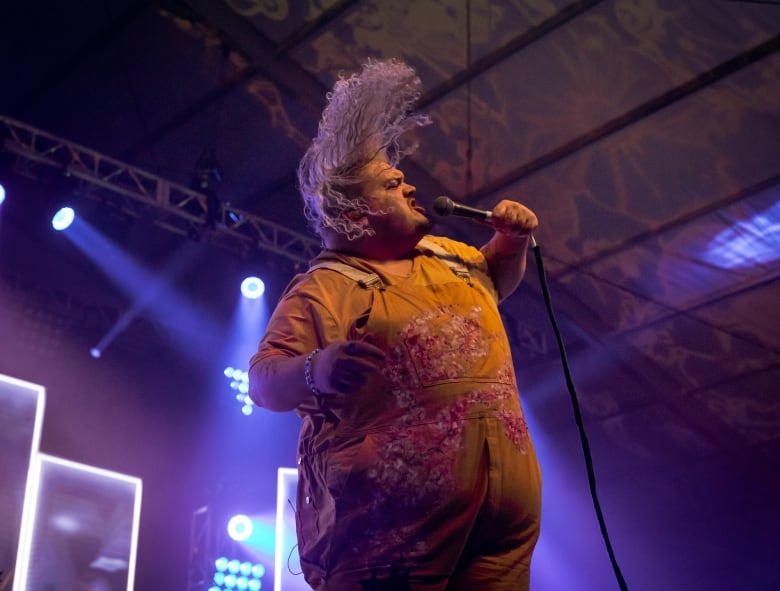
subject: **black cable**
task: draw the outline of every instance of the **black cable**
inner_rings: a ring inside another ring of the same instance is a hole
[[[575,420],[579,433],[584,456],[591,496],[599,525],[616,578],[621,591],[629,591],[617,561],[608,534],[606,525],[597,494],[594,468],[589,445],[575,388],[569,366],[562,337],[555,317],[543,264],[540,248],[533,237],[531,236],[542,292],[548,314],[557,342],[568,390],[571,398]]]

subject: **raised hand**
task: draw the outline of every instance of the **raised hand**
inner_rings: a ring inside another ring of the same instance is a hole
[[[536,215],[527,207],[517,202],[508,200],[502,200],[493,208],[490,222],[497,232],[503,234],[517,236],[526,236],[532,233],[538,226],[538,220]]]

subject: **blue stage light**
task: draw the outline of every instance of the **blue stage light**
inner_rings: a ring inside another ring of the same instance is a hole
[[[258,578],[262,578],[264,575],[266,571],[265,567],[261,564],[257,564],[253,565],[251,573],[254,577]]]
[[[213,577],[213,585],[207,591],[260,591],[263,587],[261,579],[266,573],[264,565],[244,560],[232,559],[222,556],[215,561],[215,571]],[[248,518],[246,516],[238,516]]]
[[[246,540],[251,536],[253,529],[253,525],[251,519],[245,515],[235,515],[229,520],[227,528],[228,533],[232,539],[240,542]],[[235,571],[232,567],[234,561],[231,561],[228,567],[231,573],[238,573],[240,566],[236,560]]]
[[[58,231],[62,231],[66,229],[71,225],[75,218],[75,211],[70,207],[65,206],[59,209],[52,218],[51,223],[53,228]]]
[[[0,205],[5,201],[6,193],[5,187],[1,184],[0,185]]]
[[[263,281],[259,278],[254,276],[251,276],[244,279],[241,284],[241,292],[243,296],[249,299],[257,299],[263,295],[265,288]]]
[[[249,377],[247,372],[240,369],[229,366],[224,369],[224,375],[229,381],[229,385],[234,396],[237,401],[242,404],[241,412],[247,417],[252,414],[254,409],[254,403],[248,395],[249,389]]]
[[[102,353],[100,349],[96,347],[94,347],[90,350],[90,354],[93,358],[97,359],[100,358]]]

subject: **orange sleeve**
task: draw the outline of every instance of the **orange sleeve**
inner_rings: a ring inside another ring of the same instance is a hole
[[[296,277],[281,299],[268,322],[264,335],[258,346],[258,351],[250,358],[250,367],[269,356],[282,355],[290,357],[307,354],[316,348],[323,348],[334,341],[349,340],[352,321],[361,314],[361,308],[366,306],[366,294],[355,282],[334,271],[322,270]]]

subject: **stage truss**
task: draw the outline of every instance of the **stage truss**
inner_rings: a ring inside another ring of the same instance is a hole
[[[10,118],[0,115],[0,124],[4,149],[16,157],[15,166],[18,171],[34,178],[38,169],[45,167],[57,169],[65,176],[78,180],[88,186],[87,196],[109,200],[125,214],[143,219],[174,233],[203,241],[228,250],[239,256],[246,256],[259,248],[288,258],[297,263],[308,263],[319,251],[319,243],[308,236],[297,232],[248,212],[221,203],[211,195],[202,193],[172,182],[143,170]]]

